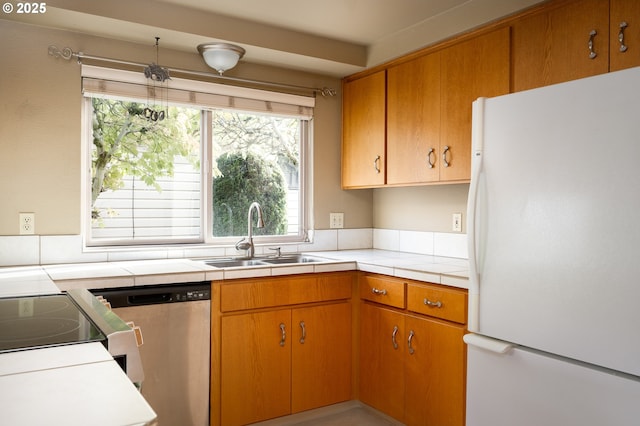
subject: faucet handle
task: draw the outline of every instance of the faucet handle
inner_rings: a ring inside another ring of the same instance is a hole
[[[237,242],[235,246],[236,250],[247,250],[251,247],[251,243],[248,241],[245,240],[247,239],[243,237],[240,241]]]
[[[275,257],[277,258],[281,257],[281,247],[277,247],[273,248],[269,248],[269,250],[276,251]]]

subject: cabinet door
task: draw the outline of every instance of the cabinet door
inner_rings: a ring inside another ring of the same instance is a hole
[[[360,387],[359,392],[361,401],[401,421],[404,417],[404,358],[405,347],[404,318],[403,314],[384,308],[362,302],[360,314]]]
[[[385,138],[386,126],[385,122],[386,106],[386,71],[380,71],[371,75],[356,80],[345,82],[343,86],[343,109],[342,172],[342,187],[347,188],[382,186],[385,182]]]
[[[609,2],[601,0],[580,0],[565,3],[560,7],[551,7],[546,11],[525,17],[515,22],[512,27],[513,77],[513,92],[520,91],[609,72]],[[598,33],[593,37],[593,50],[597,56],[590,58],[589,42],[592,29]]]
[[[441,52],[442,76],[442,117],[440,161],[440,181],[466,181],[470,180],[472,102],[479,97],[491,97],[509,93],[509,45],[509,28],[503,28],[486,34],[478,36],[447,48]]]
[[[610,0],[610,70],[615,71],[636,66],[640,66],[640,2],[637,0]],[[620,27],[622,23],[626,23],[625,28]]]
[[[405,408],[405,421],[406,425],[439,426],[463,426],[465,421],[465,378],[466,350],[463,342],[464,326],[407,315],[405,319],[406,341],[411,337],[411,344],[407,348],[405,378]]]
[[[345,302],[335,304],[296,309],[292,310],[292,394],[292,413],[303,411],[349,400],[351,396],[351,305]]]
[[[437,181],[439,177],[440,127],[440,54],[436,52],[390,68],[387,72],[387,184],[408,184]]]
[[[278,310],[222,317],[221,360],[221,395],[222,415],[221,424],[226,426],[241,425],[290,414],[291,350],[291,310]]]

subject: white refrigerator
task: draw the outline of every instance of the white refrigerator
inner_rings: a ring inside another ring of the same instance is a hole
[[[635,68],[494,98],[480,98],[473,104],[472,170],[467,219],[470,264],[469,319],[467,381],[467,426],[597,426],[640,425],[640,68]]]

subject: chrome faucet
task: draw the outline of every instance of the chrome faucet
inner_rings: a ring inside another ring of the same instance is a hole
[[[248,228],[247,237],[239,241],[235,246],[237,250],[246,250],[246,258],[253,258],[255,251],[253,241],[252,230],[253,228],[251,222],[252,216],[252,212],[255,207],[258,215],[256,225],[257,228],[263,228],[264,224],[262,208],[258,202],[253,202],[250,206],[248,212]]]

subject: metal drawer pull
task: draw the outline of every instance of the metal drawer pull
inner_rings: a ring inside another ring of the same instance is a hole
[[[394,349],[398,349],[398,346],[396,338],[397,334],[399,330],[398,326],[396,325],[393,330],[392,335],[392,341]]]
[[[450,149],[449,146],[445,146],[444,149],[442,156],[443,163],[444,167],[449,167],[450,163],[447,160],[447,153],[448,153]]]
[[[306,330],[304,321],[300,321],[300,326],[302,331],[302,335],[299,341],[302,345],[303,344],[305,343],[306,335]]]
[[[408,338],[408,346],[409,354],[414,354],[415,351],[413,347],[412,346],[412,340],[415,334],[413,330],[410,330],[410,332]]]
[[[434,156],[434,150],[435,149],[431,148],[428,153],[427,156],[428,167],[431,168],[433,168],[435,164],[432,160],[432,156]]]
[[[597,32],[594,28],[589,34],[589,40],[588,44],[589,52],[589,59],[593,59],[596,58],[597,54],[594,49],[594,39],[597,34]]]
[[[440,301],[433,302],[426,298],[423,301],[425,305],[430,307],[441,308],[442,306],[442,302]]]
[[[280,346],[285,346],[286,336],[285,325],[284,323],[280,323],[279,328],[280,326],[281,333],[281,337]]]
[[[385,289],[380,290],[376,288],[372,288],[372,293],[378,295],[385,295],[387,294],[387,290]]]
[[[377,173],[379,174],[380,173],[380,169],[379,165],[380,159],[381,158],[379,155],[374,159],[373,166],[376,172]]]
[[[619,51],[622,52],[626,52],[628,48],[624,43],[624,31],[628,25],[626,21],[622,21],[619,26],[618,41],[619,39],[620,44]]]

